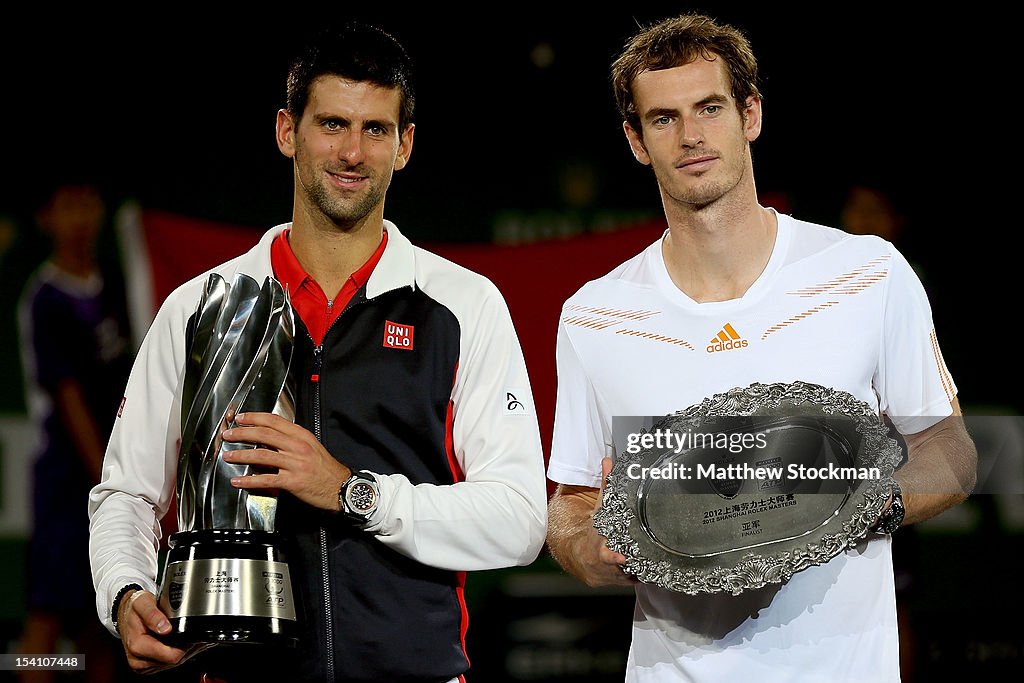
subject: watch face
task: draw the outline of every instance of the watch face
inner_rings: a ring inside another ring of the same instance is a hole
[[[373,485],[367,482],[359,481],[351,486],[348,491],[346,498],[351,509],[356,512],[365,513],[373,510],[377,501],[377,493]]]

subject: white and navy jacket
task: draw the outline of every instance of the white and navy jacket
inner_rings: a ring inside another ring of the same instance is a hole
[[[317,433],[327,450],[352,469],[375,472],[382,502],[365,529],[357,529],[339,515],[318,511],[283,493],[279,504],[276,529],[295,543],[289,561],[300,618],[302,680],[402,680],[447,681],[465,672],[463,572],[530,564],[542,548],[546,526],[546,487],[541,446],[527,371],[507,307],[497,288],[485,278],[413,245],[387,220],[388,244],[371,277],[328,331],[321,349],[315,348],[298,315],[291,371],[296,384],[296,422]],[[177,288],[162,305],[138,354],[104,458],[102,481],[90,492],[90,555],[99,616],[111,631],[110,607],[119,588],[134,582],[155,593],[160,522],[172,502],[175,486],[186,329],[207,280],[208,272]],[[245,272],[260,282],[271,273],[271,243],[288,225],[269,230],[252,250],[212,270],[230,282],[236,273]],[[386,345],[387,325],[411,326],[412,350]],[[315,364],[319,365],[319,382],[311,381]]]

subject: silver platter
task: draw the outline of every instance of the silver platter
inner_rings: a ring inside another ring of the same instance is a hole
[[[693,437],[689,443],[664,443],[619,453],[605,486],[601,506],[594,516],[594,527],[608,539],[608,548],[626,556],[625,572],[646,583],[686,594],[729,592],[734,594],[787,580],[798,571],[824,563],[864,539],[888,498],[891,478],[902,458],[902,449],[871,406],[842,391],[803,382],[752,385],[712,396],[699,404],[663,418],[649,430],[651,435],[668,432]],[[697,440],[699,435],[717,435],[719,446]],[[721,439],[731,439],[736,448],[723,448]]]

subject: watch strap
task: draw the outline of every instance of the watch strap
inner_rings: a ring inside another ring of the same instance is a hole
[[[883,534],[892,534],[900,527],[905,517],[905,508],[902,497],[902,489],[894,479],[891,483],[891,502],[889,506],[880,516],[874,527],[875,532]]]

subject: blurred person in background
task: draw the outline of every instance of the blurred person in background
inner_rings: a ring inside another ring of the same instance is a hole
[[[859,182],[852,184],[848,189],[840,213],[840,227],[848,233],[860,235],[876,235],[898,245],[906,224],[906,218],[896,207],[893,199],[888,192],[872,184]]]
[[[38,429],[38,447],[32,473],[32,528],[28,556],[28,615],[19,647],[21,654],[56,654],[59,639],[66,636],[74,642],[74,652],[87,655],[86,681],[109,681],[126,669],[117,663],[118,648],[93,617],[94,591],[89,579],[87,502],[90,489],[101,479],[101,466],[106,440],[118,409],[132,360],[123,289],[116,274],[100,266],[96,245],[105,217],[105,204],[95,184],[74,182],[57,185],[35,216],[39,225],[52,241],[52,252],[26,283],[19,303],[18,320],[29,415]],[[54,671],[22,672],[22,681],[52,681]]]

